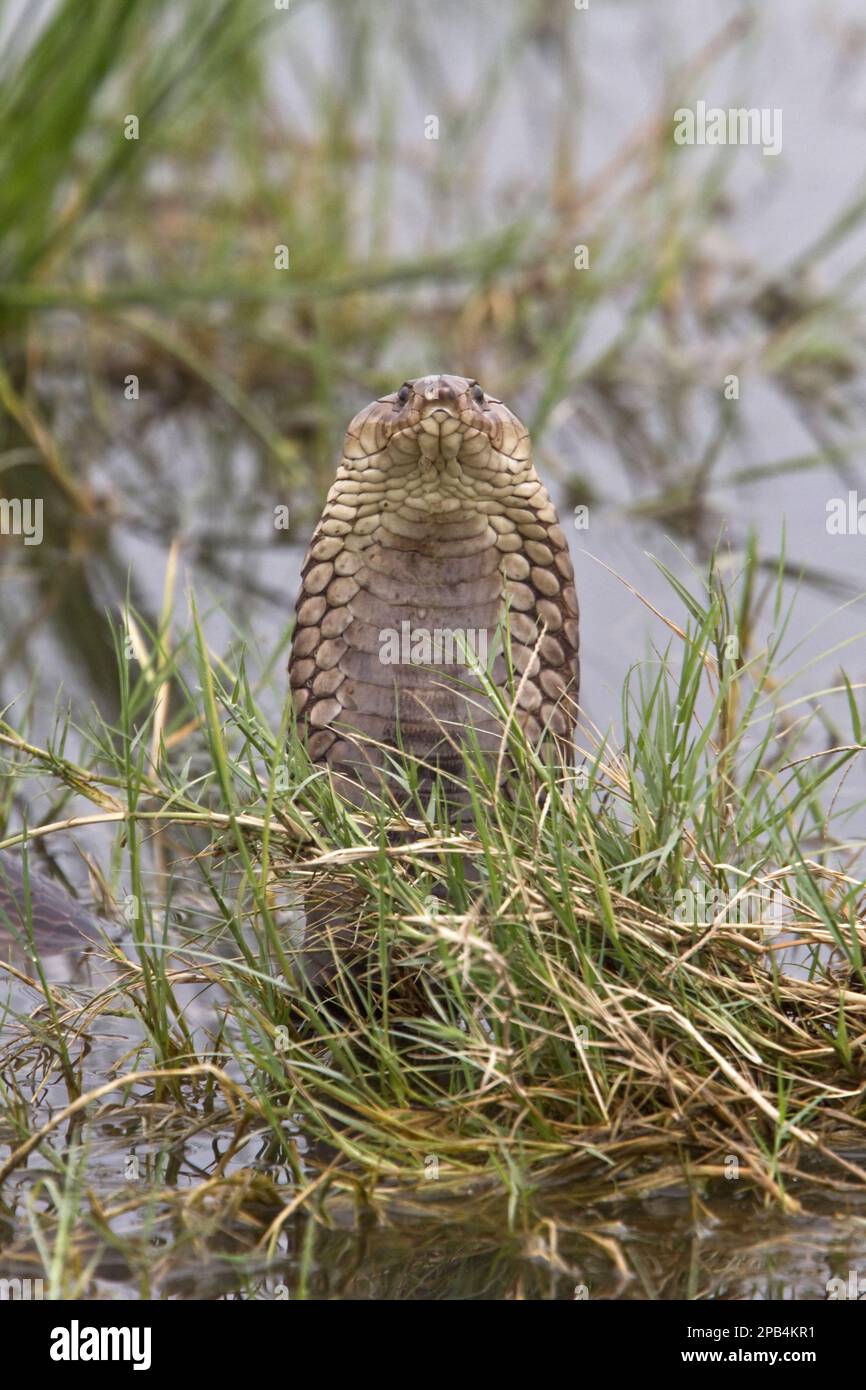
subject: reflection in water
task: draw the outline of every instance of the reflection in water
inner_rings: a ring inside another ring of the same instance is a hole
[[[849,1281],[850,1271],[863,1269],[866,1258],[866,1200],[861,1193],[838,1194],[806,1181],[798,1186],[801,1214],[791,1218],[765,1209],[754,1192],[734,1182],[674,1188],[641,1201],[604,1202],[539,1194],[510,1225],[503,1202],[459,1197],[438,1200],[429,1190],[360,1209],[339,1200],[324,1203],[315,1216],[300,1212],[283,1224],[272,1257],[266,1254],[264,1237],[282,1207],[257,1186],[253,1169],[228,1210],[209,1212],[183,1200],[190,1187],[213,1172],[213,1154],[203,1168],[188,1151],[179,1150],[158,1167],[163,1186],[174,1189],[174,1200],[127,1227],[124,1251],[85,1238],[80,1253],[94,1260],[89,1296],[136,1297],[138,1272],[150,1268],[152,1296],[187,1298],[299,1299],[584,1299],[667,1300],[704,1299],[827,1300],[831,1280]],[[20,1250],[12,1272],[28,1269],[25,1250]],[[113,1186],[114,1201],[135,1188]],[[102,1157],[103,1172],[112,1173],[110,1159]]]
[[[26,876],[18,854],[0,853],[0,959],[8,961],[24,972],[30,972],[38,960],[47,981],[95,985],[101,970],[94,967],[112,933],[111,924],[98,919],[66,889],[32,866]]]
[[[709,39],[700,6],[659,2],[592,7],[568,41],[537,7],[513,33],[502,29],[503,6],[447,7],[448,24],[429,26],[429,6],[419,6],[423,38],[394,73],[392,26],[370,26],[374,83],[324,182],[351,184],[347,221],[378,247],[381,178],[370,157],[385,91],[407,160],[395,159],[389,248],[415,256],[467,244],[516,213],[532,222],[524,280],[428,281],[392,339],[364,337],[365,325],[393,312],[366,301],[333,322],[317,303],[294,314],[282,300],[251,320],[249,338],[225,336],[232,378],[254,384],[284,455],[261,444],[263,416],[250,408],[226,419],[225,392],[202,403],[189,362],[145,351],[139,326],[81,365],[77,326],[62,372],[37,374],[58,447],[81,466],[87,506],[76,506],[16,434],[3,438],[2,495],[45,498],[45,543],[28,548],[0,535],[4,612],[0,649],[0,705],[20,702],[38,671],[32,721],[40,745],[53,727],[58,687],[82,722],[93,700],[106,722],[117,717],[116,649],[104,613],[117,620],[126,599],[157,630],[170,547],[178,544],[183,578],[208,598],[208,638],[221,653],[242,633],[252,669],[264,669],[283,642],[304,546],[345,420],[380,386],[426,370],[477,370],[533,424],[540,470],[569,508],[588,507],[588,528],[569,533],[582,600],[586,713],[604,729],[617,716],[624,672],[666,634],[595,556],[669,613],[671,591],[649,559],[656,552],[681,577],[702,561],[722,525],[733,539],[731,570],[752,527],[770,569],[787,525],[789,593],[804,569],[784,699],[838,684],[840,659],[864,682],[862,535],[830,533],[826,505],[862,483],[862,332],[849,322],[865,248],[862,226],[832,234],[862,165],[862,94],[851,54],[863,37],[859,4],[799,4],[792,24],[789,0],[763,4],[754,41],[721,70],[696,61]],[[576,1285],[598,1298],[824,1298],[827,1278],[866,1265],[866,1207],[861,1196],[803,1182],[794,1188],[803,1213],[783,1216],[736,1182],[613,1205],[579,1191],[537,1196],[511,1225],[502,1203],[434,1201],[435,1188],[371,1209],[324,1201],[317,1219],[299,1214],[285,1226],[269,1269],[259,1242],[296,1174],[203,1105],[202,1134],[173,1133],[170,1110],[144,1089],[140,1114],[104,1115],[86,1132],[88,1180],[127,1243],[122,1254],[98,1228],[82,1228],[80,1253],[98,1252],[93,1291],[207,1296],[573,1297]],[[22,895],[18,861],[0,855],[0,955],[34,983],[34,947],[49,981],[70,986],[77,1002],[107,989],[119,969],[97,943],[118,930],[81,909],[54,882],[35,878],[32,931],[11,906]],[[721,167],[710,150],[684,151],[700,216],[678,186],[653,187],[663,158],[646,133],[676,104],[671,69],[677,60],[725,106],[747,86],[785,113],[785,145],[777,163],[749,150]],[[346,42],[314,5],[298,8],[290,40],[274,39],[271,78],[281,113],[310,129],[318,114],[304,71],[349,77]],[[93,1087],[122,1069],[147,1039],[141,1017],[125,998],[89,1041],[74,1082]],[[225,1023],[219,989],[196,972],[200,957],[164,955],[181,972],[174,990],[195,1043],[209,1048]],[[178,200],[154,198],[150,241],[189,259],[186,188]],[[39,986],[10,978],[4,1040],[15,1053],[21,1019],[48,1017]],[[226,1209],[185,1200],[196,1184],[247,1171],[249,1184]],[[36,1070],[15,1100],[45,1118],[70,1095]],[[587,226],[598,293],[570,273],[572,246]],[[459,143],[412,145],[428,111],[440,109]],[[22,1221],[6,1273],[32,1272],[33,1247]],[[46,797],[26,807],[23,781],[10,825],[44,818]],[[861,758],[835,807],[857,804],[866,776]],[[131,370],[145,383],[135,407],[113,388]],[[16,1176],[23,1189],[54,1172],[36,1156]],[[608,160],[631,146],[644,154],[615,168],[607,201]],[[741,378],[736,410],[721,392],[731,370]],[[189,328],[189,345],[205,341],[212,326],[196,316]],[[291,530],[274,530],[273,507],[289,502]],[[97,859],[115,843],[95,829],[87,843]],[[277,680],[264,703],[277,718],[283,692]],[[141,963],[127,935],[120,943],[133,973]],[[137,1206],[142,1179],[164,1195]],[[628,263],[648,247],[636,286]],[[654,313],[646,309],[648,281],[660,286]],[[189,1039],[173,1034],[181,1059]]]

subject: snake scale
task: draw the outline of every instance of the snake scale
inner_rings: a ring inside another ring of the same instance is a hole
[[[433,772],[460,776],[460,735],[470,723],[482,748],[497,748],[503,729],[468,660],[467,633],[475,650],[491,651],[507,608],[517,697],[516,717],[533,742],[546,732],[568,746],[573,736],[579,685],[578,606],[568,545],[555,509],[534,468],[528,430],[510,410],[473,380],[453,375],[431,375],[412,380],[363,408],[348,426],[342,460],[304,561],[289,671],[295,709],[313,762],[329,766],[344,793],[354,799],[381,775],[389,749],[398,744]],[[461,636],[450,644],[450,664],[436,664],[435,634]],[[492,682],[504,691],[509,671],[501,649],[492,663]],[[434,661],[413,659],[418,649],[434,654]]]

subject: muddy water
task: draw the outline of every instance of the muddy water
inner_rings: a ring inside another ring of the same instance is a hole
[[[627,446],[621,412],[600,420],[600,402],[581,385],[580,374],[624,328],[625,306],[615,301],[596,310],[574,352],[575,385],[537,440],[538,464],[566,506],[591,497],[588,530],[571,530],[582,612],[586,714],[603,728],[617,722],[622,679],[632,663],[668,641],[665,630],[598,560],[618,572],[678,621],[683,616],[650,556],[688,580],[720,527],[727,528],[733,569],[750,527],[768,564],[777,556],[784,524],[793,593],[802,567],[796,621],[788,640],[791,697],[837,685],[841,663],[855,683],[866,682],[866,535],[829,533],[827,502],[866,490],[866,414],[859,374],[862,332],[854,331],[854,377],[837,383],[830,410],[807,407],[757,362],[743,374],[736,418],[702,490],[702,536],[644,514],[702,458],[714,420],[710,405],[726,370],[725,340],[753,330],[748,319],[692,344],[674,367],[698,376],[706,390],[686,399],[671,430],[667,348],[647,336],[645,376],[629,383],[628,401],[649,423],[654,455]],[[539,1202],[561,1231],[556,1260],[543,1237],[512,1236],[496,1203],[469,1229],[439,1202],[408,1199],[360,1230],[353,1213],[338,1214],[333,1230],[319,1234],[300,1275],[303,1221],[287,1229],[278,1262],[265,1273],[239,1230],[214,1234],[188,1260],[180,1249],[159,1273],[160,1288],[186,1297],[234,1291],[279,1298],[281,1288],[347,1296],[573,1297],[575,1288],[621,1297],[823,1298],[830,1278],[866,1270],[866,1197],[832,1192],[818,1182],[797,1185],[804,1214],[785,1218],[733,1183],[694,1193],[683,1189],[611,1208],[571,1202],[566,1188]],[[99,623],[105,610],[118,614],[131,573],[133,604],[151,617],[159,612],[169,545],[181,536],[182,578],[195,586],[216,651],[240,628],[260,666],[284,633],[315,501],[289,492],[242,439],[219,434],[193,409],[179,407],[130,439],[129,420],[118,421],[116,443],[93,462],[93,479],[121,504],[116,519],[70,544],[70,531],[59,523],[40,547],[4,551],[1,704],[35,687],[33,735],[48,738],[58,687],[82,715],[92,701],[111,718],[116,683],[112,653]],[[773,0],[757,7],[754,37],[693,84],[694,100],[783,110],[783,152],[770,159],[754,148],[729,152],[736,165],[724,211],[702,230],[709,260],[732,267],[733,283],[784,276],[799,266],[815,295],[827,292],[866,257],[862,229],[817,255],[820,237],[863,185],[866,28],[858,2]],[[670,71],[711,38],[710,13],[722,24],[742,7],[643,0],[574,14],[582,29],[573,74],[558,65],[556,40],[540,29],[519,43],[472,178],[474,230],[492,229],[514,188],[529,207],[548,199],[564,82],[574,80],[572,121],[576,168],[593,179],[626,139],[660,111]],[[430,110],[469,103],[479,80],[481,52],[503,39],[498,7],[466,16],[465,7],[445,4],[432,31],[428,86],[389,79],[389,95],[407,139]],[[290,82],[299,64],[340,71],[334,30],[312,6],[299,10],[291,49],[274,49],[274,97],[303,123],[305,102]],[[460,240],[460,211],[418,218],[418,179],[401,180],[391,247],[411,254]],[[50,977],[85,993],[105,987],[113,968],[46,940],[41,946]],[[121,1184],[128,1141],[107,1131],[96,1138],[88,1161],[90,1182],[110,1194]],[[137,1037],[127,1019],[104,1026],[87,1062],[86,1083],[95,1085]],[[214,1165],[214,1138],[208,1134],[172,1156],[171,1182],[191,1184]],[[127,1260],[103,1247],[91,1291],[133,1293],[140,1287]],[[844,785],[848,838],[863,839],[865,778],[858,768]],[[294,544],[274,538],[273,506],[288,499],[297,517]],[[532,420],[540,386],[528,380],[511,406]],[[188,1007],[205,1028],[210,1002],[191,987]],[[265,1162],[253,1141],[234,1156],[231,1167]],[[758,467],[797,457],[809,465],[761,476]],[[10,1001],[22,1011],[33,1007],[33,991],[17,982]],[[859,277],[845,291],[851,318],[863,309]],[[77,856],[68,845],[59,854],[72,879],[82,882]],[[364,399],[347,392],[334,435]],[[464,363],[413,363],[407,371],[462,370]],[[687,149],[697,179],[714,152]],[[385,74],[392,56],[385,25],[377,61]],[[57,386],[73,408],[82,399],[73,379]],[[94,831],[85,842],[98,859],[109,840]],[[631,1277],[618,1274],[613,1248],[621,1249]],[[163,1152],[155,1140],[141,1148],[155,1163]],[[394,385],[408,373],[394,351]],[[34,821],[49,803],[37,797],[29,812]],[[491,352],[490,389],[497,390],[496,353]],[[842,696],[828,696],[828,708],[842,715]],[[610,1242],[605,1255],[590,1233]]]

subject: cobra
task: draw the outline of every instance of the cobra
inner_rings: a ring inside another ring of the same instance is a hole
[[[406,654],[406,634],[428,634],[427,651],[438,650],[430,634],[472,634],[474,647],[490,651],[507,618],[516,688],[516,717],[533,742],[546,733],[569,745],[573,737],[579,689],[579,615],[568,545],[554,507],[534,468],[528,430],[504,403],[470,379],[448,374],[419,377],[367,405],[349,424],[341,462],[304,561],[289,668],[295,709],[313,761],[329,767],[346,795],[354,799],[382,775],[395,745],[418,758],[429,773],[458,777],[464,765],[460,737],[469,724],[483,749],[498,746],[502,724],[461,640],[465,660],[442,663],[396,659],[391,634],[400,634],[399,653]],[[501,649],[492,664],[492,683],[504,692],[510,672],[505,651]]]

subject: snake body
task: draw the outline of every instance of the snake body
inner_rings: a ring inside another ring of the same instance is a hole
[[[579,685],[578,606],[567,542],[555,509],[534,468],[528,431],[502,401],[485,393],[475,381],[452,375],[430,375],[410,381],[362,409],[349,424],[340,465],[304,561],[289,671],[295,709],[313,762],[328,765],[350,797],[358,786],[368,786],[387,761],[384,749],[399,746],[443,773],[461,772],[460,738],[470,722],[482,748],[496,747],[503,731],[468,661],[465,634],[490,653],[507,608],[519,723],[534,742],[546,732],[569,744],[573,736]],[[455,634],[459,659],[437,665],[436,634]],[[509,674],[503,651],[492,662],[493,682],[504,690]],[[391,659],[399,635],[399,660]]]

